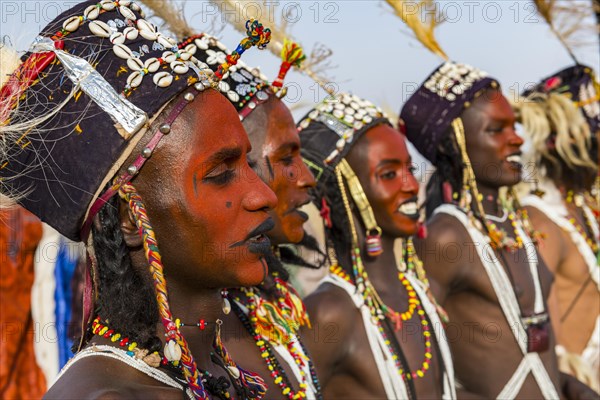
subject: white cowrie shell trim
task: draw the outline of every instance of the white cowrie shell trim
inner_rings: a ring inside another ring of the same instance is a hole
[[[185,51],[193,55],[197,52],[197,46],[195,44],[191,43],[192,44],[188,44],[185,48]]]
[[[130,70],[135,71],[140,71],[144,69],[144,63],[138,58],[130,58],[127,60],[127,64]]]
[[[120,3],[119,11],[123,17],[130,20],[135,21],[137,18],[134,12],[123,4],[122,0]]]
[[[179,52],[179,58],[180,58],[185,61],[188,61],[192,56],[192,54],[186,51],[183,50]]]
[[[156,33],[156,30],[154,26],[146,20],[144,19],[138,19],[136,23],[139,30],[142,31],[146,31]]]
[[[231,90],[230,89],[227,93],[228,98],[232,101],[235,102],[239,101],[240,97],[235,91]]]
[[[133,40],[137,39],[139,32],[137,31],[139,30],[134,27],[128,27],[123,30],[123,34],[124,34],[127,40]]]
[[[126,46],[122,44],[115,44],[113,47],[114,54],[121,58],[126,60],[133,57],[133,54],[131,50]]]
[[[96,36],[104,38],[109,38],[113,32],[109,25],[102,21],[91,21],[88,26],[89,26],[90,31]]]
[[[64,29],[69,32],[73,32],[76,31],[79,27],[81,22],[79,18],[80,17],[75,16],[67,19],[63,24],[63,29]]]
[[[207,50],[209,46],[208,47],[208,43],[206,40],[202,40],[202,38],[198,39],[195,39],[194,42],[196,46],[202,50]]]
[[[179,74],[185,74],[189,69],[188,65],[181,61],[175,61],[170,64],[171,69],[176,73]]]
[[[107,11],[111,11],[115,9],[116,5],[115,5],[114,1],[110,0],[102,0],[100,3],[101,7],[105,10]]]
[[[99,15],[99,10],[97,6],[95,5],[91,5],[84,10],[84,17],[89,20],[95,20]]]
[[[143,79],[143,75],[141,71],[136,71],[129,75],[129,76],[127,80],[127,84],[132,88],[138,87],[141,83]]]
[[[153,77],[153,80],[156,85],[160,87],[167,87],[171,84],[173,80],[173,76],[167,72],[164,71],[156,73]]]
[[[150,41],[154,41],[157,40],[158,36],[155,32],[143,30],[140,30],[139,33],[143,38]]]
[[[168,37],[162,36],[161,34],[157,34],[157,38],[156,41],[164,47],[167,48],[173,47]]]
[[[125,40],[125,37],[122,32],[116,32],[112,34],[109,39],[112,44],[124,44]]]
[[[137,4],[138,3],[132,2],[129,6],[130,9],[137,12],[141,11],[141,7]]]
[[[169,51],[167,51],[163,53],[162,57],[165,62],[170,63],[171,63],[176,60],[177,57],[176,56],[173,52]]]
[[[157,71],[161,65],[159,60],[156,58],[151,58],[147,60],[146,60],[144,64],[145,68],[151,73],[153,73]]]
[[[131,4],[132,3],[131,0],[120,0],[119,3],[120,7],[121,6],[129,7]]]
[[[220,91],[225,93],[229,91],[230,90],[230,86],[227,82],[223,81],[220,81],[218,85],[218,87]]]

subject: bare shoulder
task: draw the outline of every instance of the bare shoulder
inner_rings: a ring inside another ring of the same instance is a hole
[[[541,210],[535,207],[526,206],[525,208],[531,224],[534,229],[542,234],[544,238],[541,245],[538,248],[549,270],[553,273],[561,270],[563,264],[566,260],[568,248],[571,244],[571,240],[566,236],[569,235]]]
[[[54,385],[47,392],[43,399],[59,399],[74,398],[92,400],[110,400],[133,399],[146,397],[140,388],[144,386],[147,390],[153,386],[157,389],[171,389],[122,362],[114,359],[98,356],[93,356],[80,359],[68,369]],[[177,398],[181,398],[181,392],[179,391]]]
[[[461,243],[468,239],[469,235],[464,226],[456,217],[445,213],[438,213],[431,217],[427,224],[428,235],[424,242],[428,243],[429,242],[445,244],[452,243]]]
[[[348,295],[345,290],[331,283],[323,283],[312,293],[304,299],[311,321],[315,324],[323,325],[326,324],[335,324],[340,327],[343,331],[345,327],[352,327],[355,322],[355,317],[361,315],[357,311],[357,309],[352,300]]]

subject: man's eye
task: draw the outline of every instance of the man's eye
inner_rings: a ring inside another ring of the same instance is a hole
[[[389,171],[387,172],[383,173],[379,176],[383,179],[386,180],[394,179],[396,176],[396,171]]]
[[[235,174],[235,169],[229,168],[226,164],[222,164],[215,168],[206,175],[203,180],[209,183],[219,185],[223,185],[229,182],[234,178]]]
[[[413,175],[417,172],[417,167],[413,166],[409,166],[411,167],[408,167],[409,172]]]
[[[291,156],[286,157],[281,159],[281,163],[282,162],[284,166],[288,166],[292,165],[293,161],[294,161],[294,157],[290,155]]]

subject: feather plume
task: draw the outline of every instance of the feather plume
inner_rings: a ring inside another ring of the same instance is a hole
[[[438,12],[437,6],[433,0],[412,1],[400,0],[385,0],[393,9],[395,15],[402,19],[412,31],[416,39],[429,50],[443,59],[448,60],[447,56],[435,38],[434,31],[437,26],[443,19],[442,15]]]
[[[163,0],[140,0],[140,2],[146,6],[153,14],[152,17],[157,17],[164,21],[164,25],[180,40],[186,37],[193,36],[196,32],[196,30],[192,29],[187,22],[184,16],[183,10],[185,6],[185,2],[178,8],[173,1]]]
[[[294,41],[288,31],[288,21],[292,19],[291,13],[293,9],[288,9],[288,14],[284,15],[278,20],[270,17],[276,15],[271,7],[267,8],[266,3],[249,0],[210,0],[221,10],[236,10],[236,13],[228,12],[223,14],[227,21],[232,27],[241,32],[245,32],[244,18],[256,18],[262,16],[267,16],[268,20],[265,25],[270,27],[272,33],[270,43],[267,49],[279,59],[286,41]],[[325,91],[331,95],[335,94],[334,85],[330,84],[333,80],[324,73],[336,67],[329,62],[329,60],[333,52],[323,44],[316,44],[310,54],[297,69],[318,83]]]
[[[592,6],[586,2],[581,2],[550,0],[533,0],[537,11],[549,26],[551,31],[557,38],[570,55],[574,62],[579,63],[573,51],[576,48],[593,44],[589,39],[593,36],[597,36],[600,31],[600,24],[592,22],[594,10]]]

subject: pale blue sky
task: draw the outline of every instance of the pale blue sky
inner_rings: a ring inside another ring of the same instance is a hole
[[[323,43],[334,51],[330,61],[337,67],[327,72],[342,89],[368,99],[397,114],[405,100],[413,91],[441,61],[422,47],[419,43],[407,34],[408,30],[383,1],[372,0],[315,1],[268,1],[275,17],[278,21],[286,10],[291,12],[290,33],[310,52],[315,43]],[[460,1],[444,0],[438,2],[446,13],[449,21],[443,23],[436,32],[439,42],[451,59],[477,66],[500,80],[506,93],[512,88],[521,91],[525,84],[536,81],[573,63],[568,54],[534,11],[531,1],[508,0],[500,1]],[[4,41],[8,40],[20,50],[25,50],[40,29],[58,13],[76,3],[72,1],[12,1],[0,0],[0,34]],[[310,79],[291,71],[286,82],[296,82],[301,91],[299,98],[293,89],[287,99],[298,120],[316,100],[322,99],[324,95]],[[212,4],[206,1],[188,0],[185,8],[190,25],[199,31],[209,30],[213,19],[217,14]],[[275,78],[280,61],[267,51],[261,52],[253,49],[244,55],[244,61],[253,66],[259,66],[270,79]],[[580,60],[598,70],[600,59],[597,35],[590,35],[591,46],[578,49],[576,53]],[[218,36],[230,48],[234,48],[242,36],[227,26]],[[259,0],[250,3],[242,14],[250,14]],[[269,25],[269,16],[265,15],[262,20],[265,25]],[[578,3],[591,4],[590,0],[583,0]]]

